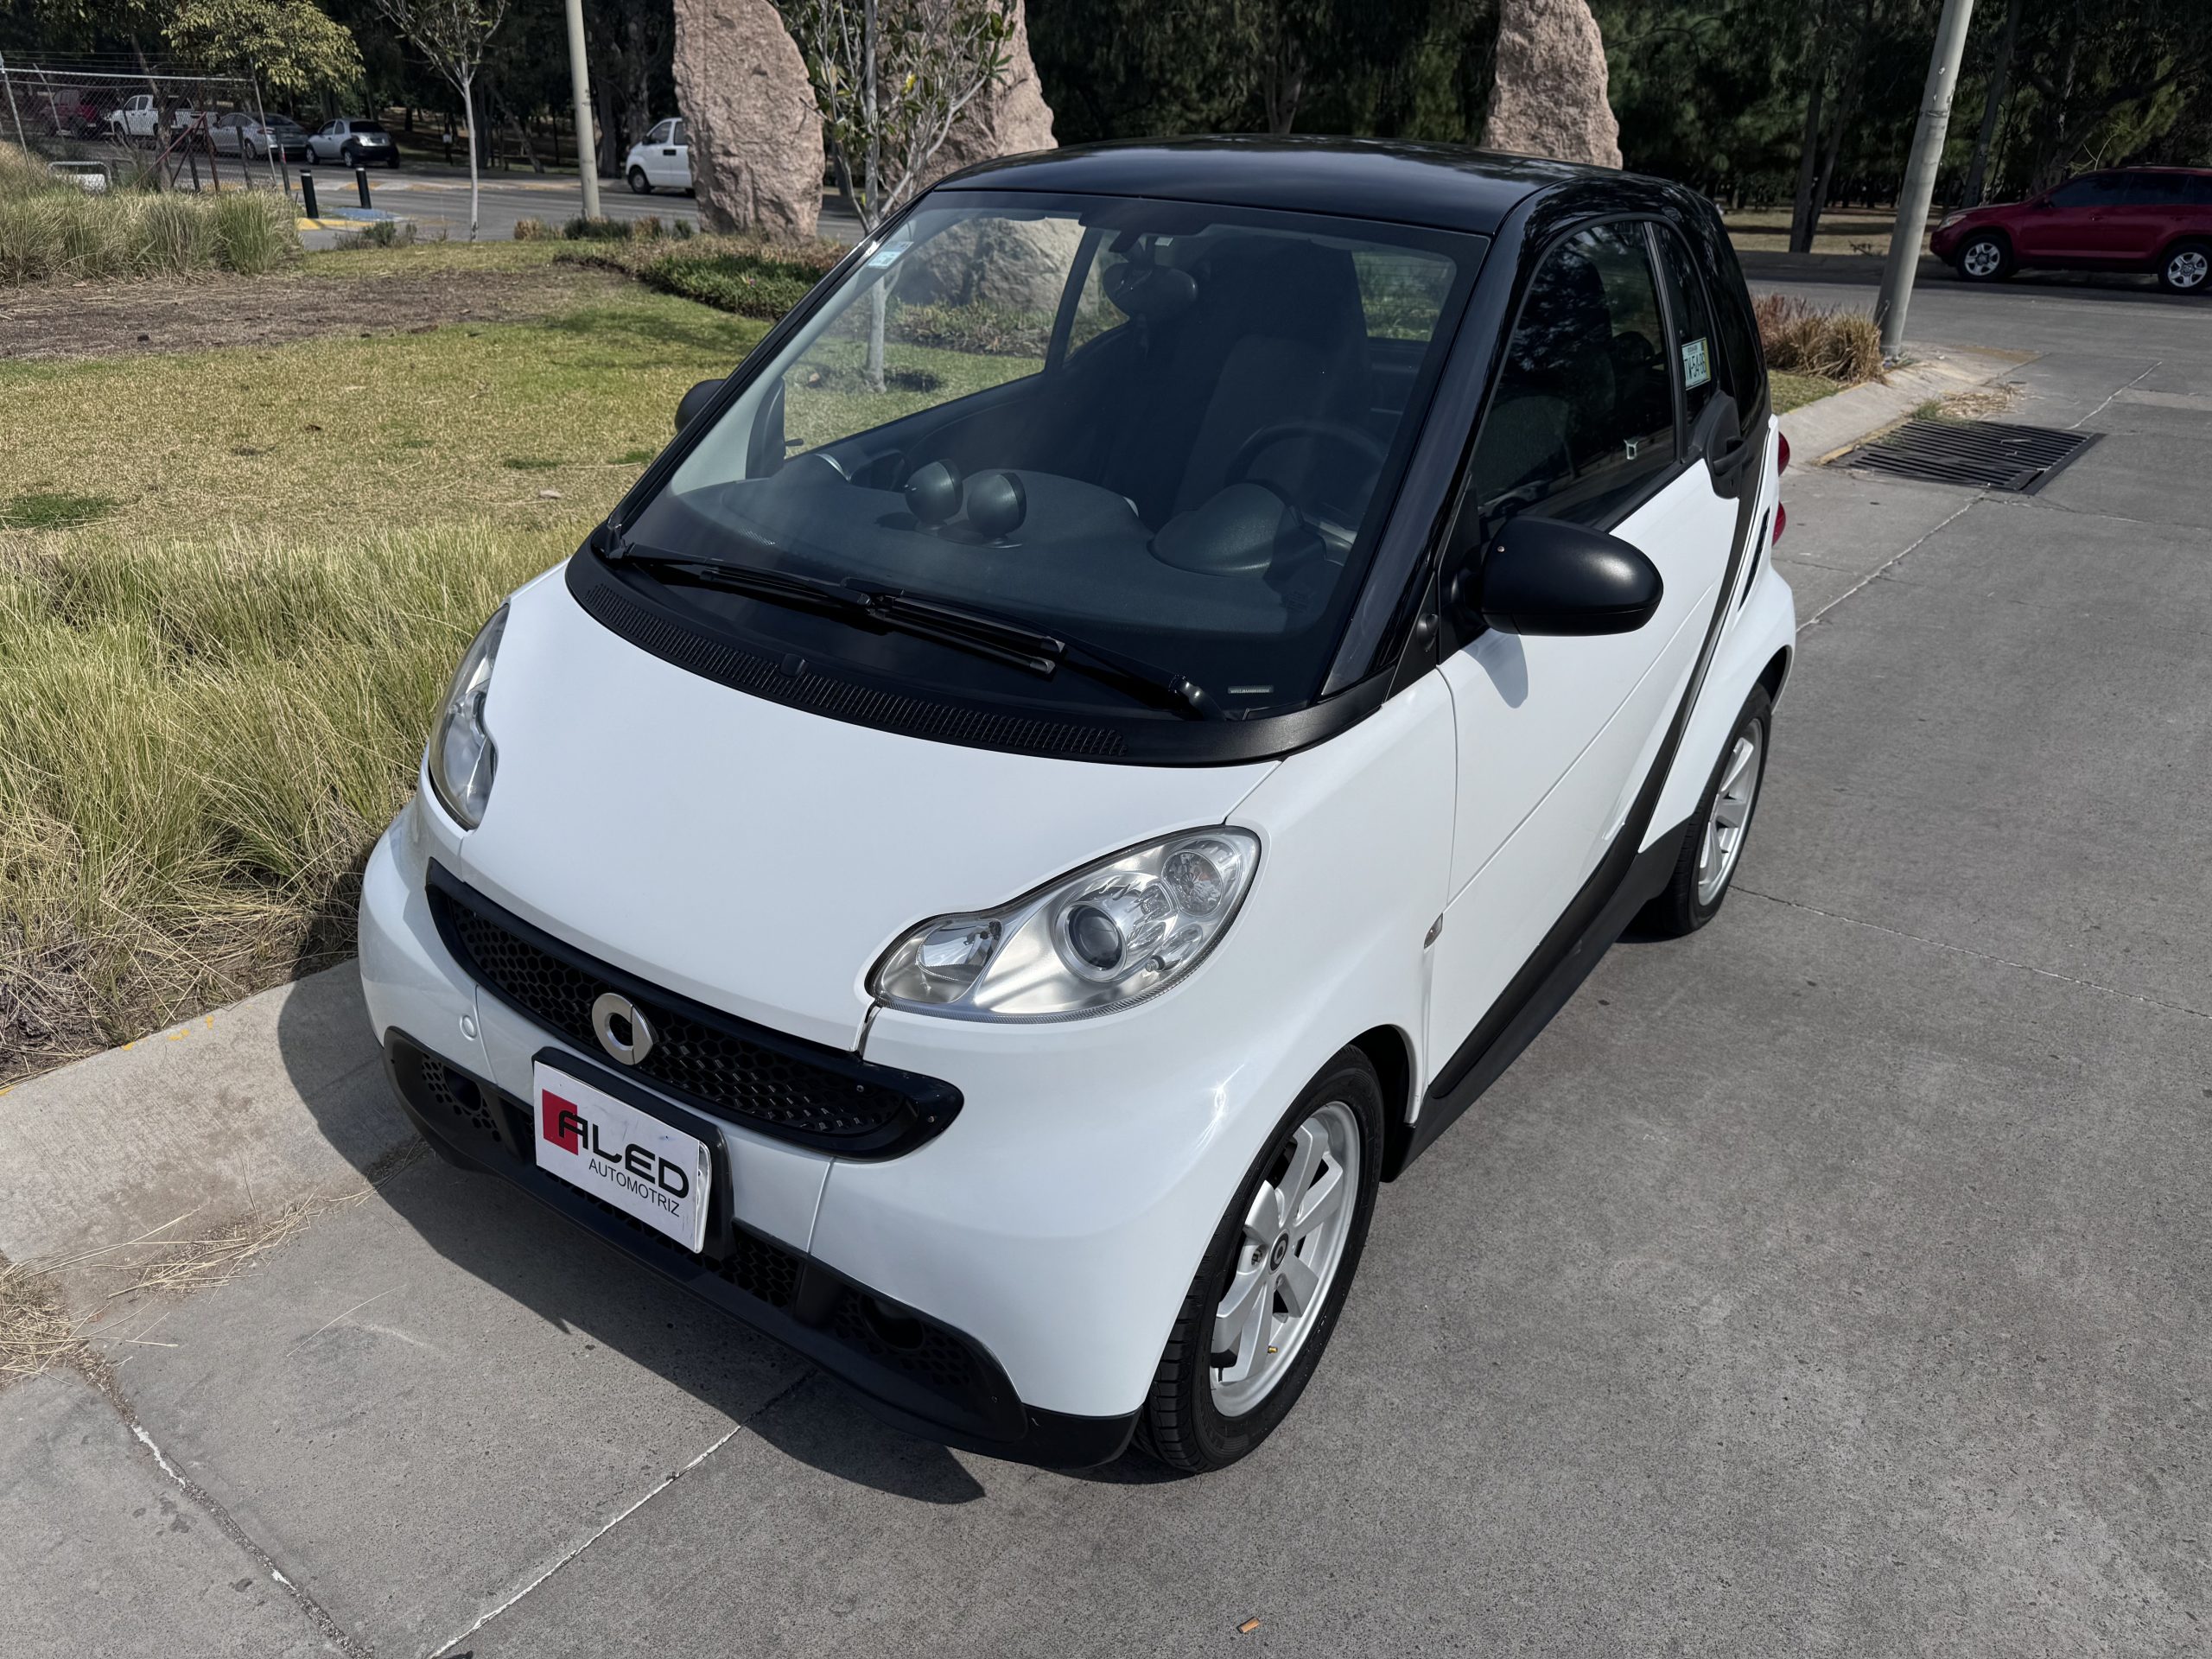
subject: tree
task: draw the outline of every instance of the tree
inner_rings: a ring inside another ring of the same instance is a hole
[[[926,170],[964,111],[1006,73],[1013,28],[1013,0],[780,0],[779,9],[802,55],[823,123],[823,138],[842,198],[870,236],[918,192]],[[871,321],[866,372],[870,387],[882,390],[886,292],[880,276],[870,288]]]
[[[310,0],[177,0],[167,20],[163,33],[182,60],[211,72],[252,76],[265,91],[287,98],[356,85],[363,75],[363,59],[351,31],[332,19]]]
[[[471,241],[477,238],[480,217],[479,127],[472,92],[492,36],[505,17],[507,0],[375,0],[383,14],[418,48],[459,94],[463,105],[470,174]]]

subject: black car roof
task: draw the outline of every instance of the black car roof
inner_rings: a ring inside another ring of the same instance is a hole
[[[937,188],[1131,196],[1322,213],[1488,234],[1526,197],[1553,186],[1603,180],[1617,186],[1629,177],[1618,171],[1446,144],[1337,137],[1238,136],[1132,141],[1037,152],[992,161],[954,175]]]

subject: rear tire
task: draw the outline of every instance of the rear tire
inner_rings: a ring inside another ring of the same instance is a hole
[[[2190,241],[2176,245],[2165,252],[2158,270],[2161,286],[2171,294],[2201,295],[2212,291],[2212,242]]]
[[[1743,709],[1689,823],[1689,830],[1666,888],[1647,906],[1637,919],[1642,931],[1661,938],[1682,938],[1703,927],[1717,914],[1730,888],[1762,790],[1764,766],[1770,745],[1771,700],[1764,685],[1754,689]]]
[[[633,193],[641,195],[652,194],[652,187],[642,168],[632,167],[627,176],[629,187]]]
[[[1968,282],[1993,282],[2004,280],[2012,274],[2014,266],[2012,251],[2004,237],[1986,232],[1972,235],[1960,246],[1953,262],[1960,279]]]
[[[1253,1452],[1288,1416],[1317,1368],[1351,1287],[1371,1218],[1383,1143],[1383,1096],[1375,1069],[1360,1050],[1347,1046],[1305,1089],[1271,1134],[1222,1219],[1180,1307],[1137,1426],[1136,1445],[1173,1470],[1191,1474],[1225,1467]],[[1216,1349],[1217,1327],[1240,1298],[1243,1307],[1258,1307],[1257,1337],[1287,1347],[1251,1354]],[[1312,1266],[1311,1317],[1301,1319],[1295,1290],[1298,1262]],[[1248,1224],[1255,1215],[1263,1218],[1257,1233]],[[1342,1231],[1326,1237],[1332,1221]]]

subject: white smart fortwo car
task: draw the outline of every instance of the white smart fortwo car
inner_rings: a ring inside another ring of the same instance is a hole
[[[419,789],[368,865],[359,929],[365,997],[404,1109],[448,1159],[505,1177],[632,1256],[810,1357],[912,1431],[1016,1459],[1081,1465],[1139,1445],[1182,1470],[1224,1465],[1259,1445],[1306,1388],[1352,1284],[1376,1196],[1501,1074],[1628,924],[1687,933],[1721,906],[1751,822],[1794,644],[1792,594],[1771,567],[1780,447],[1743,281],[1712,207],[1668,182],[1456,149],[1368,143],[1220,140],[1065,151],[985,166],[938,185],[843,263],[724,380],[687,396],[677,439],[572,558],[511,596],[467,651],[431,735]]]

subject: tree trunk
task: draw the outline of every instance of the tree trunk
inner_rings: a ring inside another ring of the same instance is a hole
[[[1816,22],[1809,53],[1812,71],[1801,139],[1801,153],[1789,230],[1789,248],[1793,253],[1809,251],[1809,236],[1806,228],[1811,215],[1812,191],[1822,128],[1822,107],[1828,73],[1829,41],[1828,12],[1824,9]]]
[[[458,79],[465,114],[470,179],[470,239],[472,243],[478,239],[480,212],[480,180],[478,150],[478,130],[472,91],[474,78],[473,73],[464,73]]]
[[[868,116],[868,146],[866,159],[867,215],[863,219],[864,227],[872,232],[880,216],[880,181],[881,117],[878,101],[877,67],[877,0],[865,0],[863,30],[863,92]],[[870,289],[870,320],[866,365],[866,382],[872,391],[881,391],[885,386],[884,369],[887,270],[880,272]]]
[[[1831,117],[1828,137],[1821,165],[1813,183],[1803,229],[1804,251],[1811,252],[1833,180],[1845,132],[1855,115],[1863,84],[1865,59],[1872,40],[1873,0],[1867,0],[1859,29],[1853,41]]]
[[[2008,85],[2023,0],[2011,0],[1997,45],[1986,93],[1983,117],[1959,206],[1971,208],[1983,199],[1987,165]]]

